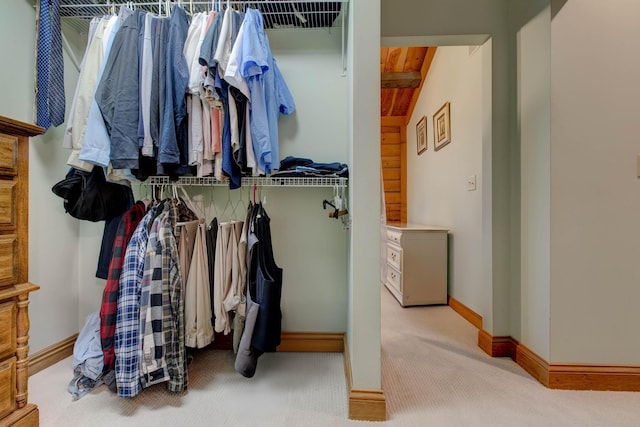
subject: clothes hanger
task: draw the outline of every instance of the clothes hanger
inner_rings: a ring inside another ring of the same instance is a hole
[[[227,211],[230,207],[233,208],[233,204],[231,200],[231,193],[229,189],[230,188],[227,188],[227,192],[228,196],[226,203],[220,216],[220,221],[226,221],[230,219],[226,216],[227,212]]]
[[[219,216],[217,210],[214,199],[214,186],[211,186],[210,188],[211,192],[211,196],[209,200],[211,201],[210,205],[213,210],[213,215],[211,219],[217,218]],[[209,228],[210,230],[210,226],[209,224]]]
[[[201,219],[205,218],[204,210],[196,204],[186,191],[182,185],[179,185],[179,189],[181,190],[183,196],[183,200],[185,204],[197,217]]]

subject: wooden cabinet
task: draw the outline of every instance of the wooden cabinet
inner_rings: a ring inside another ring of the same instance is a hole
[[[36,426],[40,423],[37,405],[28,403],[28,343],[29,319],[28,315],[29,293],[40,288],[28,282],[28,137],[43,133],[45,129],[0,116],[0,427],[9,426]]]
[[[447,242],[448,230],[443,228],[411,224],[387,225],[387,237],[386,264],[386,274],[385,285],[403,307],[419,305],[447,304]]]

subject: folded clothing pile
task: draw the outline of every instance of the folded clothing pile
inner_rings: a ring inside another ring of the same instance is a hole
[[[312,159],[288,156],[281,161],[279,170],[270,176],[275,177],[348,177],[348,165],[338,162],[326,163],[315,163]]]

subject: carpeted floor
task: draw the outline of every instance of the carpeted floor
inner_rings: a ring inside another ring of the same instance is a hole
[[[41,426],[212,426],[301,426],[495,426],[640,426],[640,393],[568,391],[546,389],[509,359],[490,358],[476,346],[477,330],[447,306],[402,308],[383,287],[382,294],[382,382],[387,402],[389,422],[369,423],[348,420],[347,395],[342,354],[328,353],[288,353],[266,354],[260,358],[256,377],[245,379],[234,371],[232,354],[226,351],[200,351],[189,368],[190,388],[185,394],[170,394],[160,384],[144,391],[134,399],[120,399],[103,386],[75,402],[65,389],[72,376],[70,357],[29,378],[29,401],[39,405]]]

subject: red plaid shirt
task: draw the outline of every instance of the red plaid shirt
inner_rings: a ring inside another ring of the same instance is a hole
[[[112,258],[110,262],[108,276],[104,291],[100,312],[100,333],[104,362],[104,373],[114,369],[115,365],[114,342],[114,337],[116,326],[117,306],[120,276],[122,268],[127,245],[135,229],[145,214],[145,204],[139,200],[131,209],[124,214],[119,224],[114,241]]]

